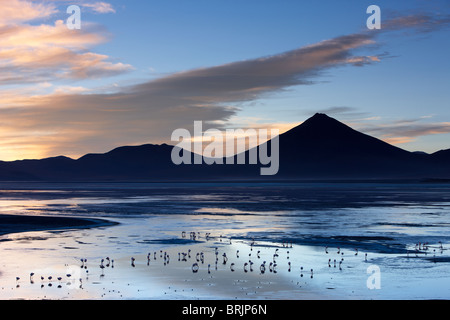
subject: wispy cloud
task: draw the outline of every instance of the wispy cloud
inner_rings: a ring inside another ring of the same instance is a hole
[[[110,3],[102,2],[96,2],[94,3],[86,2],[81,4],[83,5],[81,6],[86,7],[92,9],[94,12],[103,14],[110,13],[116,13],[116,11]]]
[[[437,13],[433,14],[427,13],[417,13],[413,14],[405,15],[400,15],[392,18],[383,23],[383,30],[385,31],[400,30],[405,31],[405,30],[425,33],[434,31],[441,28],[450,26],[450,15]]]
[[[339,119],[344,120],[349,119],[353,121],[358,120],[367,119],[369,118],[369,114],[365,112],[359,111],[358,108],[347,106],[334,106],[326,108],[310,110],[312,109],[306,109],[302,111],[302,114],[306,116],[311,116],[317,113],[323,113],[332,116],[339,117]]]
[[[428,122],[424,123],[422,118],[420,119],[409,119],[398,121],[394,121],[389,123],[366,125],[359,128],[367,133],[375,135],[386,141],[389,141],[396,144],[411,142],[417,137],[429,135],[450,133],[450,122]]]
[[[450,144],[437,146],[435,145],[431,146],[425,145],[420,146],[416,143],[420,138],[441,134],[450,134],[450,122],[442,121],[437,121],[431,114],[414,118],[407,118],[396,120],[383,119],[379,117],[356,118],[345,121],[348,125],[360,131],[382,140],[388,143],[414,151],[420,149],[431,153],[438,150],[435,148],[445,149],[450,147]]]

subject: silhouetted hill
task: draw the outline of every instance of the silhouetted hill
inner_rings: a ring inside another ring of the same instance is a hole
[[[0,180],[91,181],[147,181],[200,180],[299,179],[399,179],[419,178],[440,179],[450,178],[450,150],[443,150],[430,155],[425,153],[409,152],[357,131],[342,123],[324,114],[316,114],[298,126],[281,135],[279,139],[279,151],[280,165],[278,174],[274,176],[259,176],[261,165],[174,165],[171,160],[172,146],[166,144],[158,145],[126,146],[120,147],[103,154],[88,154],[76,160],[61,156],[47,159],[0,162]],[[266,145],[270,151],[272,141],[268,141]],[[250,151],[246,151],[244,156],[248,159]]]
[[[431,153],[431,157],[434,161],[448,164],[450,163],[450,149],[446,149],[448,150],[441,150],[432,154]]]

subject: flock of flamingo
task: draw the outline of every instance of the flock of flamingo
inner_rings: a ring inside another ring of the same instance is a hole
[[[220,236],[214,237],[209,233],[205,233],[203,237],[199,232],[190,232],[189,237],[191,241],[189,243],[199,243],[211,240],[215,241],[215,246],[201,247],[205,249],[194,253],[187,245],[183,246],[185,250],[177,252],[175,257],[177,262],[184,263],[184,269],[189,269],[194,274],[204,271],[210,274],[219,269],[224,270],[228,269],[230,272],[257,273],[262,276],[267,273],[277,274],[282,265],[289,274],[295,269],[290,257],[290,251],[294,247],[292,242],[273,243],[269,245],[258,244],[254,239],[247,243],[250,250],[244,254],[238,249],[234,251],[226,250],[222,252],[218,249],[232,243],[233,239]],[[357,248],[352,249],[344,254],[344,250],[338,247],[332,248],[325,246],[323,253],[327,256],[327,267],[342,270],[347,256],[352,255],[356,257],[361,253]],[[40,275],[40,288],[55,286],[60,289],[65,282],[71,285],[78,280],[79,289],[83,287],[83,279],[81,275],[77,280],[70,272],[59,276],[47,275]],[[139,260],[139,264],[146,260],[147,266],[156,265],[157,260],[167,266],[171,260],[170,252],[162,250],[148,252],[145,259]],[[435,257],[436,249],[442,253],[445,249],[440,241],[438,247],[427,244],[416,244],[413,250],[407,250],[407,258],[416,257],[420,254],[427,254],[432,249]],[[105,269],[115,267],[114,262],[109,256],[100,259],[99,263],[93,263],[94,271],[97,266],[100,270],[99,274],[100,278],[105,277]],[[314,269],[296,265],[300,279],[307,273],[312,280],[314,276]],[[85,280],[93,269],[88,267],[88,262],[87,258],[80,258],[80,268],[85,274]],[[33,284],[38,280],[32,271],[29,275],[29,283]],[[135,268],[138,261],[135,257],[130,257],[130,267]],[[16,276],[16,288],[20,288],[21,277]],[[364,253],[364,261],[368,262],[368,253]],[[186,238],[186,232],[182,232],[181,237]],[[212,256],[213,260],[206,261],[207,257]],[[242,244],[245,240],[239,240]],[[283,251],[283,257],[280,256]]]

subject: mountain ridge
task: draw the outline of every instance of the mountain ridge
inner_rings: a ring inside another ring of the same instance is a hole
[[[138,146],[121,146],[104,153],[89,153],[77,159],[60,156],[37,160],[21,160],[10,162],[0,161],[0,180],[7,181],[163,181],[180,180],[184,181],[203,180],[233,180],[322,179],[450,179],[450,149],[442,150],[432,154],[410,152],[358,131],[325,114],[318,113],[297,126],[279,136],[279,155],[280,167],[276,176],[259,176],[260,165],[205,165],[174,165],[171,160],[171,153],[174,146],[163,144],[146,144]],[[255,148],[259,148],[264,145],[270,150],[272,140]],[[246,150],[245,155],[247,160],[251,150]]]

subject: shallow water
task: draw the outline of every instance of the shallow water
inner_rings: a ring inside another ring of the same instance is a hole
[[[450,186],[434,184],[357,184],[293,183],[265,184],[238,183],[232,184],[196,183],[188,184],[23,184],[0,184],[0,213],[34,215],[53,215],[99,217],[119,222],[117,226],[59,232],[35,232],[5,235],[0,238],[0,299],[269,299],[450,299]],[[190,250],[191,257],[178,261],[178,254]],[[189,231],[201,234],[194,242],[189,239]],[[381,273],[368,273],[369,266],[376,266]],[[106,256],[114,260],[114,267],[106,265]],[[204,257],[203,264],[195,255],[201,251]],[[195,274],[191,268],[197,262],[200,269]],[[86,268],[81,268],[80,259],[87,259]],[[275,252],[276,268],[270,271]],[[264,260],[265,272],[261,274],[260,267]],[[229,258],[223,265],[223,253]],[[165,262],[164,253],[171,258]],[[146,259],[150,252],[153,259]],[[131,257],[136,259],[133,267]]]

